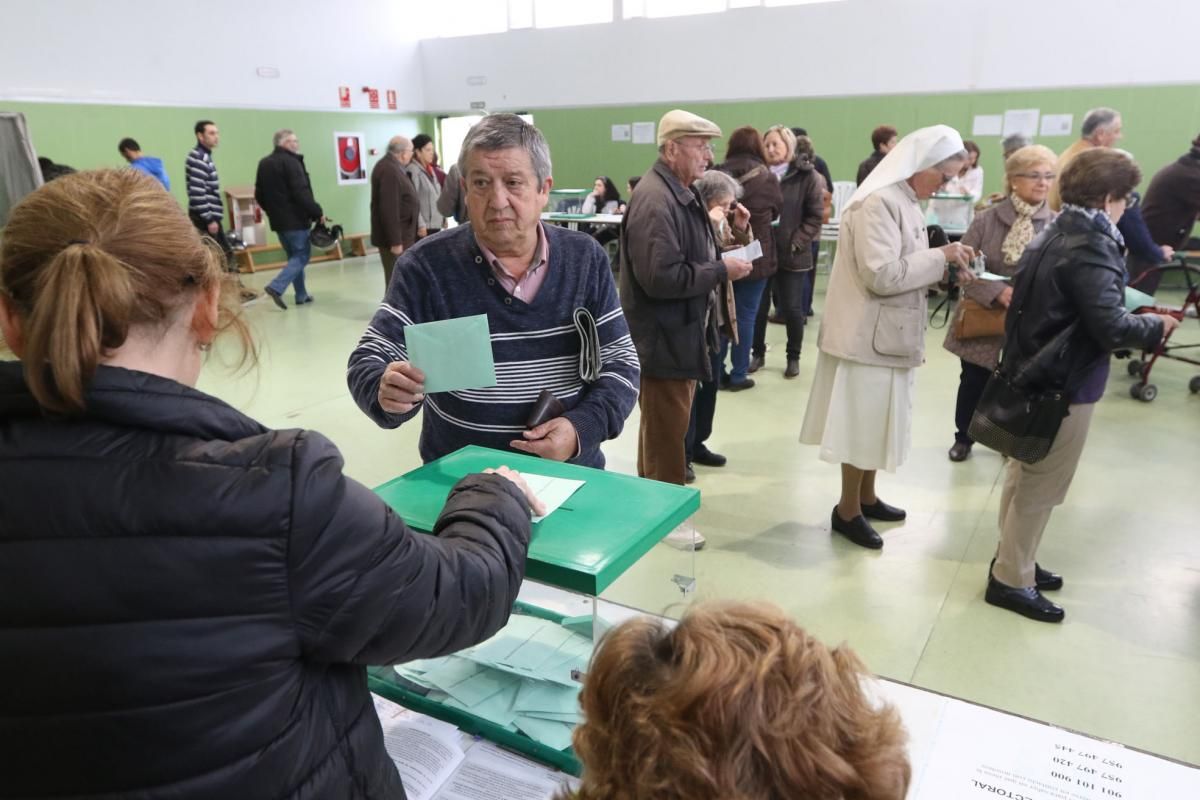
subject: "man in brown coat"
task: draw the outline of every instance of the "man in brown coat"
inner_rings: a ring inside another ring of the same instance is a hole
[[[679,109],[666,113],[658,125],[659,159],[640,181],[632,195],[621,225],[620,298],[641,365],[640,424],[637,473],[643,477],[683,485],[686,471],[685,440],[697,379],[711,379],[710,348],[717,346],[716,319],[710,308],[712,289],[727,280],[736,280],[750,274],[752,263],[730,255],[720,256],[706,209],[691,186],[704,172],[712,153],[710,140],[721,135],[720,129],[710,121]],[[699,549],[705,540],[688,527],[669,534],[667,542],[682,549]]]
[[[387,152],[374,167],[371,176],[371,244],[378,247],[385,278],[385,287],[390,284],[394,264],[403,251],[416,241],[418,224],[418,199],[416,191],[405,170],[414,153],[412,142],[403,136],[396,136],[389,141]]]

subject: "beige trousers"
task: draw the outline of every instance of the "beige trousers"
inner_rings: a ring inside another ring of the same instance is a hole
[[[660,379],[642,375],[639,395],[640,421],[638,453],[638,475],[645,478],[681,485],[685,485],[686,469],[686,435],[690,420],[692,400],[696,386],[696,380]]]
[[[1008,459],[999,512],[1000,538],[992,573],[996,580],[1010,587],[1022,588],[1034,586],[1036,554],[1052,510],[1063,502],[1073,479],[1086,440],[1095,404],[1071,405],[1046,458],[1035,464],[1026,464],[1015,459]]]

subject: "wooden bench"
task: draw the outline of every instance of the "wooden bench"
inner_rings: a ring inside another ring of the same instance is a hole
[[[363,233],[343,236],[343,240],[349,243],[351,256],[365,256],[377,252],[378,248],[371,246],[369,241],[370,237],[370,233]]]
[[[283,253],[282,246],[276,245],[257,245],[234,251],[238,272],[251,273],[261,270],[282,268],[287,262],[286,258],[269,261],[260,261],[258,257],[265,253]],[[369,243],[370,234],[363,233],[344,236],[330,248],[319,255],[314,255],[308,263],[316,263],[342,259],[346,257],[342,249],[342,242],[348,242],[351,256],[364,256],[377,252],[377,248],[371,247]]]

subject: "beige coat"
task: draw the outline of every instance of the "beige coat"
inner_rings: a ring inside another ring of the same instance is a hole
[[[977,214],[961,242],[982,252],[987,258],[987,271],[1008,277],[1015,276],[1018,265],[1007,265],[1004,261],[1002,248],[1004,240],[1017,218],[1017,214],[1009,198]],[[984,337],[961,340],[954,335],[957,312],[951,319],[943,347],[967,362],[992,370],[998,365],[1000,352],[1004,342],[1004,336]],[[986,307],[998,307],[995,301],[1009,284],[1001,281],[979,280],[965,286],[962,291],[968,297]],[[1035,234],[1039,234],[1055,216],[1046,203],[1031,217]]]
[[[942,279],[947,262],[941,250],[929,248],[924,216],[915,192],[905,181],[878,190],[853,210],[844,213],[839,234],[839,245],[829,282],[818,340],[819,349],[831,356],[864,364],[897,368],[916,367],[923,362],[928,288]]]

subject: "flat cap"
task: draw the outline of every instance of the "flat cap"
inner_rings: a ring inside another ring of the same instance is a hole
[[[657,141],[659,146],[668,141],[688,136],[699,136],[713,138],[722,136],[720,128],[712,122],[699,116],[683,110],[675,109],[665,114],[661,119],[658,126]]]

